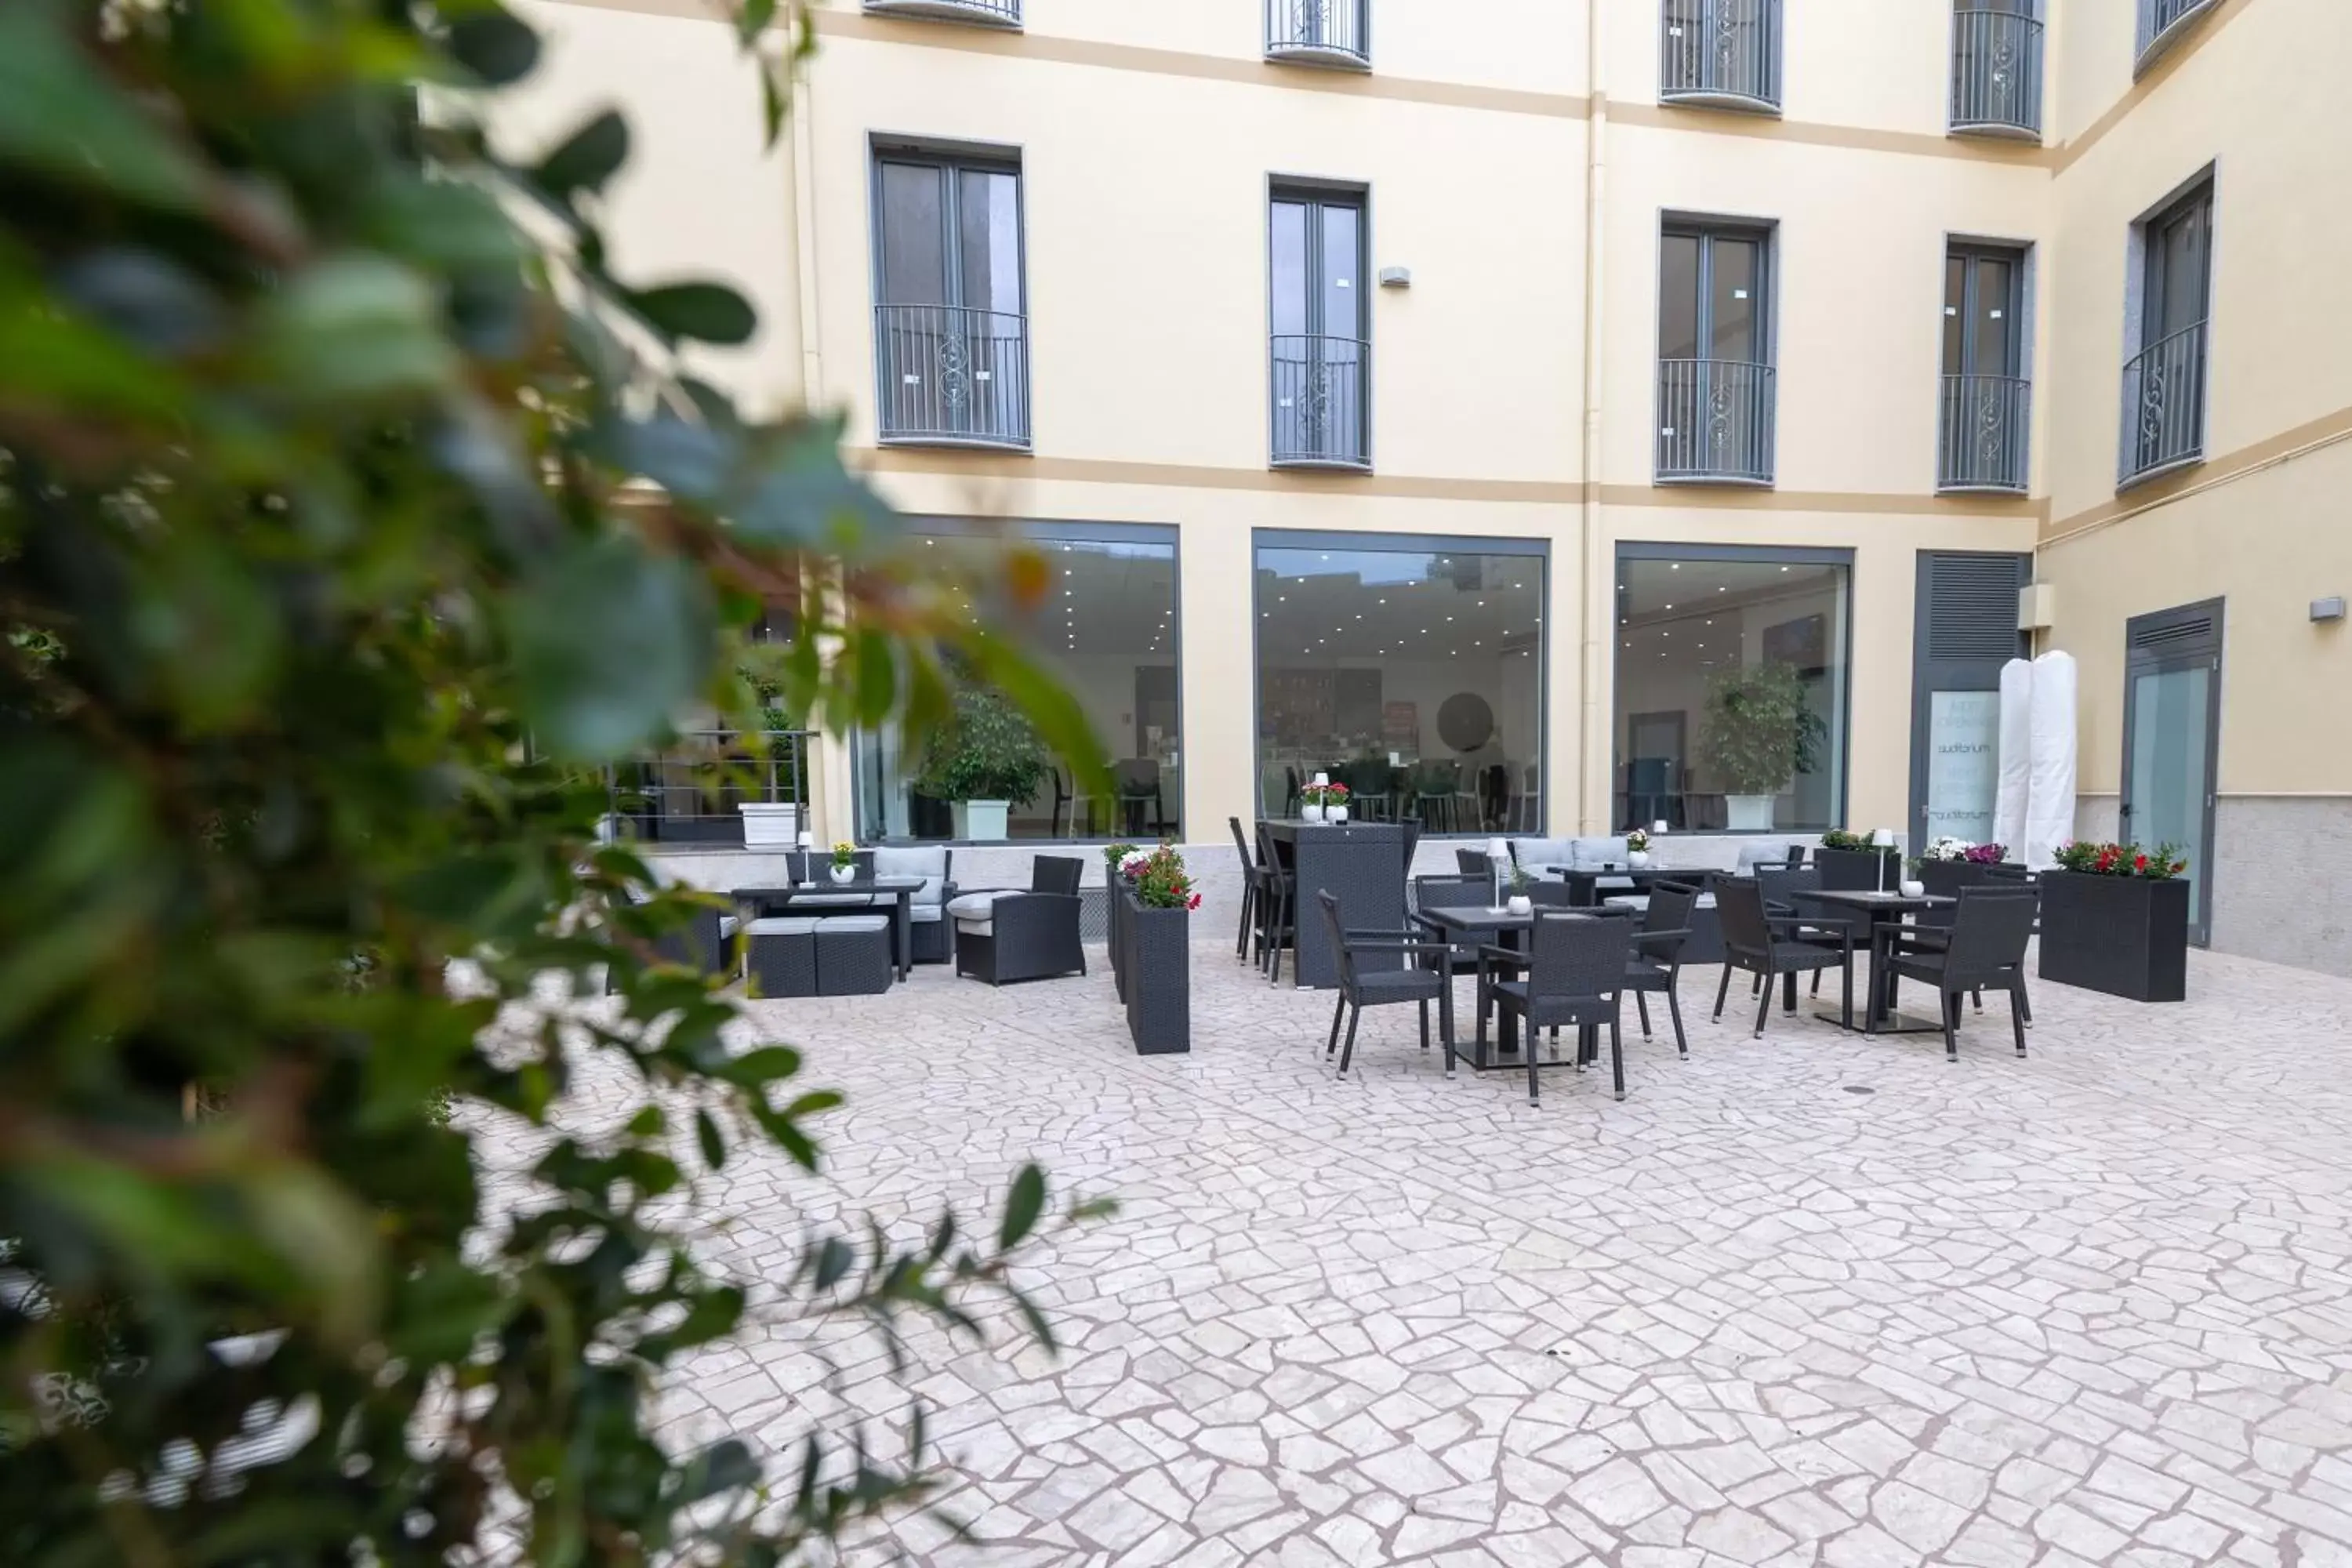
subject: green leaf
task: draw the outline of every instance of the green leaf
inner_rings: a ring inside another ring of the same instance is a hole
[[[484,82],[498,87],[519,80],[535,67],[540,54],[540,41],[535,31],[501,8],[491,7],[454,18],[449,24],[451,54]]]
[[[757,315],[751,305],[731,288],[713,282],[698,281],[661,286],[627,294],[627,301],[639,316],[669,340],[689,339],[724,346],[739,345],[748,341],[757,330]]]
[[[741,0],[735,16],[739,40],[746,45],[751,44],[772,21],[777,6],[777,0]]]
[[[192,211],[202,204],[206,181],[200,166],[92,67],[58,25],[59,6],[14,0],[0,6],[0,163],[33,170],[60,182],[100,187],[152,206],[173,211]]]
[[[745,1444],[732,1438],[720,1441],[693,1457],[679,1472],[677,1488],[671,1500],[676,1506],[682,1507],[729,1491],[757,1485],[762,1472]]]
[[[259,331],[266,373],[276,379],[274,390],[296,399],[338,401],[403,397],[446,390],[457,379],[459,360],[444,333],[435,296],[422,277],[383,255],[349,253],[324,259],[295,275],[288,284],[269,296]]]
[[[855,1259],[854,1249],[839,1237],[827,1237],[820,1247],[813,1276],[814,1289],[820,1292],[830,1290],[845,1277]]]
[[[1045,1184],[1043,1172],[1035,1163],[1024,1165],[1012,1184],[998,1237],[999,1251],[1010,1250],[1017,1246],[1032,1233],[1042,1212],[1045,1195]]]
[[[723,1168],[726,1157],[726,1146],[716,1122],[706,1109],[698,1108],[696,1111],[696,1130],[701,1153],[708,1166],[714,1172]]]
[[[531,172],[531,179],[551,196],[563,200],[578,190],[599,192],[625,161],[631,146],[627,123],[616,110],[607,110],[572,133]]]
[[[716,647],[715,616],[708,582],[674,557],[653,555],[632,537],[614,536],[569,552],[527,584],[510,605],[509,624],[523,712],[540,743],[555,754],[585,761],[611,761],[629,754],[653,739],[704,684]]]

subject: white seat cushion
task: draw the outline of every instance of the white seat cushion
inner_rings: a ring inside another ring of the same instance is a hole
[[[829,917],[813,923],[822,934],[835,934],[884,931],[890,928],[892,921],[883,916],[858,915]]]
[[[814,918],[779,918],[763,919],[751,921],[747,932],[753,937],[771,936],[810,935],[815,932],[820,922]]]
[[[960,921],[971,920],[986,921],[992,916],[993,901],[1002,897],[1013,896],[1010,890],[982,890],[960,895],[946,906],[947,914]]]
[[[1584,837],[1571,840],[1571,864],[1580,868],[1595,868],[1606,866],[1624,866],[1628,853],[1626,838],[1620,837]]]
[[[916,904],[910,907],[909,919],[912,923],[939,923],[945,918],[945,912],[942,907],[935,903],[930,905]]]
[[[923,885],[912,892],[909,904],[918,910],[927,906],[937,907],[941,901],[949,863],[947,848],[937,847],[878,847],[875,851],[875,872],[877,877],[921,877]]]
[[[739,917],[721,915],[719,922],[719,933],[722,941],[733,939],[740,927]]]

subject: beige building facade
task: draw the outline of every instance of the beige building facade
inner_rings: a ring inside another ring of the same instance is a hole
[[[1682,857],[1727,863],[1742,837],[1813,837],[1825,826],[1989,836],[1989,697],[2004,658],[2063,648],[2080,661],[2081,828],[2109,833],[2132,786],[2136,820],[2169,825],[2190,793],[2214,945],[2351,970],[2352,732],[2346,633],[2311,605],[2352,591],[2352,538],[2329,508],[2352,454],[2352,314],[2325,286],[2347,219],[2325,195],[2352,162],[2324,67],[2352,46],[2352,16],[2332,0],[839,0],[815,16],[819,48],[779,150],[761,153],[756,88],[727,29],[689,0],[534,0],[551,52],[504,133],[528,149],[609,101],[629,110],[636,151],[610,199],[619,262],[633,272],[721,275],[761,306],[762,336],[709,365],[751,397],[845,408],[850,458],[942,550],[1009,530],[1065,562],[1067,599],[1034,635],[1095,717],[1120,789],[1091,802],[1055,777],[996,823],[925,794],[884,735],[820,748],[812,805],[824,837],[1069,839],[1168,832],[1223,868],[1227,819],[1286,814],[1317,772],[1358,784],[1358,813],[1419,815],[1439,835],[1609,833],[1663,820]],[[1728,709],[1780,706],[1781,735],[1741,733]],[[2208,626],[2134,620],[2220,600]]]

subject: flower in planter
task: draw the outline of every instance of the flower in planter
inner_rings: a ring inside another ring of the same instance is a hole
[[[1190,880],[1181,857],[1171,843],[1163,843],[1153,851],[1139,851],[1128,858],[1129,862],[1140,862],[1129,873],[1139,902],[1148,908],[1197,910],[1202,900]]]
[[[855,845],[847,842],[841,842],[834,845],[831,851],[832,864],[838,868],[847,868],[854,866],[856,853]]]
[[[1648,831],[1639,828],[1634,828],[1628,831],[1624,837],[1628,853],[1643,853],[1648,851],[1651,846],[1651,837]]]
[[[1868,851],[1873,847],[1866,836],[1840,829],[1830,829],[1821,835],[1821,847],[1826,849],[1861,851]]]
[[[2007,847],[1998,842],[1967,846],[1958,858],[1967,863],[1981,865],[2000,864],[2006,858]]]
[[[1117,872],[1122,866],[1127,856],[1135,852],[1138,847],[1128,842],[1117,842],[1105,847],[1102,851],[1108,870]]]
[[[2077,841],[2060,846],[2053,853],[2060,868],[2078,874],[2168,880],[2185,873],[2189,863],[2178,846],[2166,842],[2151,852],[2134,843],[2095,843]]]
[[[1976,847],[1971,842],[1953,837],[1938,837],[1929,843],[1917,858],[1922,862],[1953,862],[1969,859],[1969,851]]]
[[[1132,882],[1139,878],[1157,852],[1129,847],[1119,858],[1118,867],[1120,876]]]
[[[1350,791],[1347,785],[1336,782],[1319,784],[1308,784],[1301,789],[1302,798],[1311,804],[1326,805],[1344,805],[1349,798]]]

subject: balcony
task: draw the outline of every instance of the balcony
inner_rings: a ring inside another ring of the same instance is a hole
[[[2198,18],[2217,6],[2220,0],[2137,0],[2137,52],[2135,66],[2135,75],[2144,72],[2189,30]]]
[[[1029,449],[1031,442],[1026,322],[1024,315],[940,305],[884,305],[876,307],[878,435],[883,443]]]
[[[1662,482],[1706,482],[1769,485],[1774,478],[1776,368],[1765,363],[1715,360],[1669,359],[1659,361],[1656,479]]]
[[[2030,16],[1999,9],[1960,8],[1954,15],[1954,58],[1949,125],[1953,133],[2040,141],[2042,132],[2043,24]]]
[[[1023,22],[1021,0],[865,0],[863,10],[870,14],[977,24],[1019,30]]]
[[[1265,0],[1265,58],[1274,61],[1359,71],[1371,68],[1365,0]]]
[[[1661,102],[1779,114],[1780,102],[1778,0],[1665,0],[1661,10]]]
[[[2024,379],[2000,376],[1946,374],[1940,382],[1937,489],[1944,492],[2024,493],[2028,485],[2031,384]]]
[[[1366,471],[1370,469],[1368,405],[1370,345],[1362,340],[1319,335],[1279,334],[1270,339],[1271,460],[1274,467]]]
[[[2155,342],[2125,365],[2123,387],[2123,421],[2120,488],[2126,488],[2202,460],[2204,449],[2204,408],[2208,353],[2206,322],[2200,321]]]

